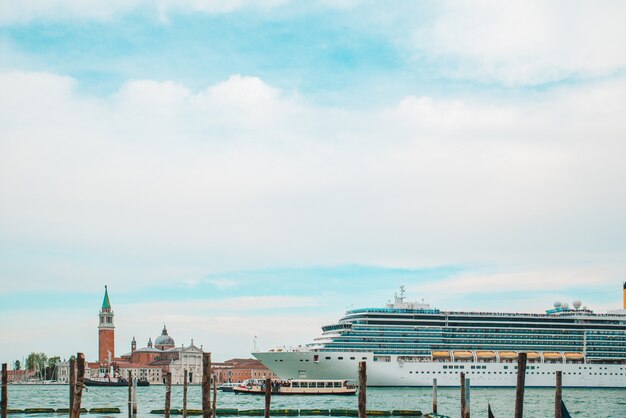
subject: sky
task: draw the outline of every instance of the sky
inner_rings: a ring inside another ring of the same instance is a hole
[[[259,349],[304,344],[321,334],[321,326],[338,320],[347,308],[383,306],[405,284],[408,297],[447,310],[542,312],[556,300],[581,302],[597,312],[621,308],[626,266],[626,24],[626,3],[619,1],[469,1],[109,0],[24,0],[0,5],[0,324],[4,334],[0,358],[10,363],[35,351],[67,357],[80,350],[91,360],[97,357],[97,320],[106,284],[115,314],[117,354],[128,352],[133,335],[142,347],[166,325],[177,345],[195,342],[220,360],[251,355],[255,335]]]

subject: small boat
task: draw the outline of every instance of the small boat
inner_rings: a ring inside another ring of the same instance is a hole
[[[450,356],[450,352],[448,351],[433,351],[432,353],[432,357],[435,358],[449,358]]]
[[[584,357],[583,353],[575,352],[566,352],[565,355],[566,360],[571,361],[579,361],[584,359]]]
[[[123,378],[113,377],[95,377],[93,378],[85,378],[84,381],[85,386],[98,387],[111,387],[128,386],[129,384],[128,380]],[[146,380],[137,380],[137,386],[148,386],[151,384]]]
[[[271,391],[272,395],[353,395],[357,392],[357,387],[346,380],[291,380],[283,381],[277,380],[271,382]],[[255,382],[247,381],[233,388],[234,394],[253,394],[262,395],[266,393],[265,382]]]
[[[557,360],[561,361],[563,359],[563,355],[561,353],[555,352],[544,352],[543,355],[544,360]]]
[[[498,354],[501,360],[513,360],[518,358],[518,354],[517,352],[509,351],[500,351]]]
[[[460,360],[469,359],[473,359],[473,353],[470,351],[454,351],[453,354],[455,359],[462,359]]]
[[[238,383],[224,383],[219,386],[218,387],[219,390],[225,392],[233,392],[233,388],[241,385]]]
[[[480,359],[495,359],[496,357],[496,353],[493,351],[478,351],[476,354],[477,358]]]

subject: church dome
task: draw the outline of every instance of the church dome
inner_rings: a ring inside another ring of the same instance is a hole
[[[173,338],[168,335],[165,325],[162,331],[162,334],[155,339],[154,344],[155,347],[161,349],[171,348],[175,347],[175,343],[173,339]]]

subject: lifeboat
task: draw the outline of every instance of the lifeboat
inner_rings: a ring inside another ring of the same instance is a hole
[[[537,352],[527,352],[527,360],[536,360],[540,358],[540,354]]]
[[[450,352],[446,351],[433,351],[432,355],[434,359],[435,358],[449,358],[450,356]]]
[[[578,360],[582,360],[584,359],[584,355],[581,353],[575,352],[571,352],[569,353],[565,353],[565,356],[566,360],[574,361]]]
[[[547,360],[562,360],[563,357],[561,353],[553,352],[544,352],[543,355],[544,359]]]
[[[517,359],[518,355],[518,353],[517,352],[507,351],[502,351],[498,353],[501,360],[512,360]]]
[[[496,353],[492,351],[481,351],[477,352],[477,357],[480,359],[493,359],[496,357]]]
[[[453,352],[455,360],[456,359],[469,359],[473,358],[473,355],[471,351],[455,351]]]

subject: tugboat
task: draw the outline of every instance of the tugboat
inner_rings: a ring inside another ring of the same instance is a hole
[[[356,385],[350,384],[348,380],[299,380],[275,381],[271,381],[271,391],[273,395],[354,395],[357,390]],[[233,392],[237,394],[256,394],[261,395],[266,393],[265,381],[244,381],[241,385],[233,388]]]

